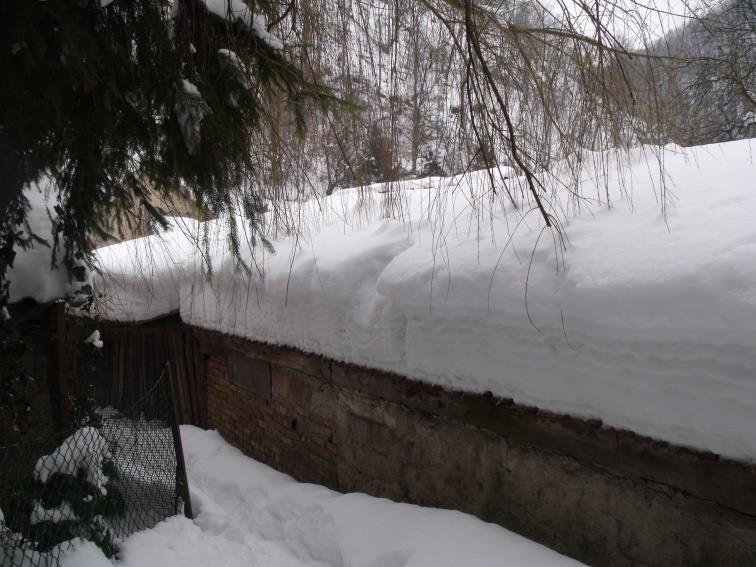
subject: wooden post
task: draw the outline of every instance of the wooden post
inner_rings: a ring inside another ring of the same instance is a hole
[[[176,397],[170,367],[170,363],[167,362],[164,371],[164,379],[167,379],[168,385],[168,390],[171,398],[172,408],[172,417],[171,424],[173,435],[177,466],[176,471],[176,491],[184,497],[184,514],[188,519],[193,519],[193,512],[192,510],[185,464],[178,420],[178,401]]]
[[[65,303],[61,301],[51,304],[51,331],[54,337],[53,376],[57,397],[59,429],[64,429],[69,426],[71,385],[70,359],[66,328]]]

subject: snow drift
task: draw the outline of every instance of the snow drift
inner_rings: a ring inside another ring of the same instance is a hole
[[[548,410],[595,418],[649,436],[756,462],[756,185],[749,141],[691,148],[666,147],[656,159],[640,147],[603,177],[593,164],[585,164],[580,182],[583,199],[574,199],[568,187],[549,196],[551,210],[565,220],[567,240],[564,249],[535,212],[511,206],[501,189],[492,192],[484,171],[457,178],[431,179],[342,191],[294,211],[304,229],[299,233],[274,239],[275,255],[244,250],[252,273],[239,269],[225,246],[223,223],[187,224],[169,234],[101,249],[98,255],[107,274],[98,284],[111,298],[110,318],[144,319],[179,308],[185,322],[268,343],[281,344],[463,390],[487,391]],[[204,259],[191,242],[207,235],[214,274],[208,280]],[[660,185],[659,164],[664,166],[666,187]],[[518,178],[502,181],[518,192]]]
[[[317,485],[298,483],[291,478],[247,457],[224,441],[217,432],[182,426],[181,431],[186,457],[191,494],[196,518],[194,522],[182,517],[175,517],[129,537],[122,545],[121,558],[116,564],[125,567],[193,567],[198,566],[263,567],[448,567],[531,566],[538,567],[577,566],[581,564],[507,530],[459,512],[401,504],[361,494],[341,494]],[[62,567],[113,567],[93,544],[79,542],[76,549],[63,560]]]

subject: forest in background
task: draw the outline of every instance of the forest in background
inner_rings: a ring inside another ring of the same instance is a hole
[[[455,174],[474,169],[514,166],[500,110],[489,85],[482,81],[464,46],[464,27],[455,3],[408,0],[338,0],[336,8],[323,0],[303,0],[285,5],[277,32],[313,81],[326,85],[355,106],[310,116],[305,136],[297,138],[295,125],[280,98],[269,101],[259,143],[262,185],[272,198],[303,198],[345,187],[410,178]],[[580,5],[565,12],[549,11],[544,3],[500,2],[481,3],[480,43],[491,68],[492,81],[507,103],[524,162],[535,171],[550,169],[556,160],[573,158],[584,152],[640,143],[694,145],[755,137],[756,131],[754,95],[756,48],[755,7],[746,0],[729,0],[723,3],[680,9],[674,30],[651,26],[658,13],[641,14],[632,2],[628,10],[600,16],[607,23],[588,37]],[[597,37],[595,46],[584,42]]]

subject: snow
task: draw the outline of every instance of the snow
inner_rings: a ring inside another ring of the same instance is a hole
[[[142,249],[160,249],[162,241],[157,236],[103,250],[100,259],[111,280],[101,284],[115,306],[108,316],[117,319],[150,318],[178,308],[185,322],[268,343],[287,345],[337,359],[467,391],[492,393],[548,410],[592,418],[651,437],[752,462],[756,461],[756,282],[756,174],[748,140],[688,149],[668,146],[658,157],[665,170],[666,196],[662,199],[658,165],[649,148],[639,148],[602,178],[596,166],[586,162],[581,178],[583,200],[577,203],[566,189],[546,197],[548,206],[564,219],[568,245],[561,250],[535,211],[511,208],[500,189],[492,199],[484,171],[457,178],[431,179],[340,191],[292,212],[306,224],[301,233],[274,238],[275,256],[256,250],[251,276],[236,269],[227,249],[223,222],[211,222],[168,233],[164,251],[155,255],[149,283],[129,266]],[[209,235],[214,276],[208,281],[202,260],[192,246],[204,229]],[[515,193],[522,189],[522,179],[508,179]]]
[[[135,530],[152,528],[167,517],[176,513],[176,491],[175,462],[172,462],[173,435],[171,427],[163,420],[146,419],[143,415],[136,419],[126,417],[111,408],[99,410],[102,420],[101,434],[107,441],[112,453],[111,460],[117,472],[117,477],[111,480],[108,486],[113,486],[123,495],[125,502],[125,515],[108,519],[108,526],[117,538],[122,538],[129,535]],[[156,458],[156,452],[162,453],[163,458]]]
[[[44,178],[38,182],[31,184],[24,189],[24,195],[29,202],[30,207],[27,217],[27,221],[32,233],[45,240],[48,245],[36,241],[31,248],[24,250],[15,247],[16,255],[12,269],[8,271],[7,280],[11,282],[9,290],[10,294],[9,299],[11,304],[29,297],[42,304],[66,296],[69,290],[68,274],[64,268],[52,268],[53,257],[51,248],[53,227],[52,221],[55,217],[53,209],[58,195],[50,186],[48,179]],[[24,227],[23,231],[25,235],[29,235],[29,230]]]
[[[284,45],[280,38],[268,31],[266,27],[266,20],[262,15],[256,14],[252,20],[251,26],[257,36],[265,42],[270,47],[275,50],[282,50]]]
[[[187,152],[191,155],[195,155],[199,149],[201,141],[201,125],[204,118],[210,111],[209,107],[202,97],[200,92],[196,85],[187,79],[181,79],[181,92],[183,96],[178,97],[176,103],[176,110],[177,118]]]
[[[171,518],[152,529],[134,534],[122,543],[118,565],[124,567],[297,567],[452,567],[528,566],[540,567],[580,565],[574,561],[502,528],[458,512],[401,504],[360,494],[341,494],[316,485],[298,483],[291,478],[245,456],[225,442],[217,432],[182,426],[181,431],[196,519],[192,521],[182,517]],[[63,560],[62,567],[108,567],[112,565],[93,544],[79,543]]]
[[[72,542],[73,548],[69,551],[61,558],[60,567],[112,567],[113,563],[111,563],[97,546],[93,542],[77,539]]]
[[[245,77],[245,65],[239,57],[234,51],[226,49],[219,49],[218,53],[221,58],[226,61],[231,65]]]
[[[110,451],[108,443],[96,428],[87,426],[79,429],[67,438],[51,453],[40,458],[37,462],[34,469],[34,478],[45,484],[52,475],[59,474],[76,476],[79,471],[84,471],[86,480],[95,487],[103,494],[107,494],[106,486],[109,480],[102,470],[104,459],[110,457]]]
[[[32,544],[22,539],[17,539],[17,535],[9,530],[4,526],[0,525],[0,535],[4,535],[9,543],[15,540],[15,546],[0,547],[0,559],[3,565],[26,567],[60,567],[57,559],[63,552],[63,546],[68,550],[69,544],[68,542],[53,547],[47,552],[39,552],[34,549]],[[104,558],[101,552],[97,548],[97,553]],[[75,540],[78,545],[82,544],[80,540]],[[94,543],[89,545],[94,547]],[[88,564],[83,564],[88,567]]]
[[[35,464],[33,478],[44,484],[55,474],[77,476],[83,472],[85,478],[103,494],[107,494],[106,486],[110,480],[102,471],[103,460],[110,457],[109,445],[94,427],[83,427],[64,440],[53,452],[40,458]],[[45,552],[36,551],[32,543],[19,534],[15,533],[5,526],[0,511],[0,565],[51,567],[58,566],[57,557],[69,549],[69,544],[73,543],[78,549],[82,544],[81,540],[64,541]],[[70,503],[64,502],[47,509],[42,501],[34,500],[28,521],[32,524],[44,522],[58,523],[69,520],[79,520]],[[91,520],[103,529],[107,529],[107,525],[103,517],[98,515]],[[88,556],[86,549],[81,552],[86,561]],[[104,558],[98,548],[95,555]],[[84,545],[92,547],[93,543]],[[92,499],[90,495],[84,499]]]
[[[71,278],[61,261],[63,242],[61,241],[55,264],[53,262],[54,223],[58,220],[54,208],[58,203],[58,192],[47,177],[43,177],[38,181],[25,186],[23,193],[29,204],[25,226],[18,227],[25,238],[33,235],[37,237],[26,250],[17,245],[14,250],[16,254],[12,267],[7,274],[7,279],[10,283],[9,292],[10,304],[29,298],[39,303],[45,303],[65,298],[70,305],[77,306],[83,304],[90,295],[92,283],[92,273],[80,260],[76,266],[84,268],[81,281]],[[4,312],[0,316],[5,318],[8,313]]]
[[[203,0],[203,2],[210,12],[224,19],[242,22],[251,28],[257,36],[273,49],[280,50],[283,48],[283,42],[276,36],[268,31],[265,18],[259,14],[254,14],[247,4],[240,0]]]
[[[99,330],[95,330],[84,340],[85,344],[92,344],[96,348],[100,349],[105,345],[101,339]]]
[[[50,508],[45,508],[43,504],[39,501],[35,501],[31,512],[30,519],[30,524],[37,524],[43,522],[59,523],[63,521],[72,520],[78,520],[78,516],[67,502],[63,502],[58,506]]]
[[[186,79],[182,79],[181,82],[183,91],[190,96],[197,97],[202,97],[197,87],[190,81]]]
[[[99,309],[106,318],[116,320],[145,320],[179,310],[181,282],[192,260],[192,254],[201,244],[201,230],[198,222],[193,219],[176,217],[170,220],[168,229],[156,236],[137,239],[97,249],[97,259],[102,273],[98,281],[98,287],[108,295],[108,303]]]

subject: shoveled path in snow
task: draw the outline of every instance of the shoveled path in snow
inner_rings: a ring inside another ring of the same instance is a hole
[[[579,563],[493,524],[488,524],[464,513],[402,504],[361,494],[341,494],[317,485],[298,483],[289,477],[247,457],[224,441],[217,432],[182,425],[182,436],[196,520],[172,518],[149,530],[135,534],[122,544],[122,559],[114,564],[126,567],[383,567],[499,567],[517,566],[540,567],[573,566]],[[112,565],[92,544],[80,547],[66,559],[64,567],[108,567]]]

